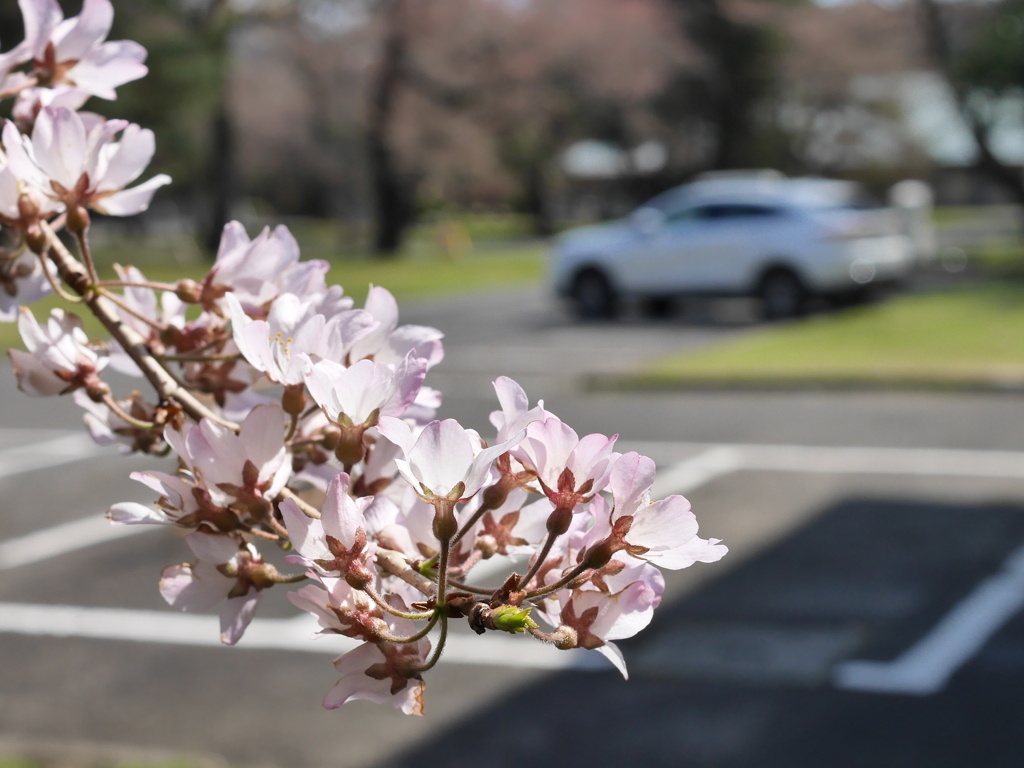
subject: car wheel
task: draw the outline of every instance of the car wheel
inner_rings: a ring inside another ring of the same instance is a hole
[[[759,287],[758,294],[763,304],[763,311],[766,319],[780,319],[798,316],[803,310],[806,299],[806,292],[798,277],[790,271],[780,269],[769,272],[762,280]]]
[[[600,319],[614,317],[617,311],[617,297],[608,279],[602,273],[595,270],[587,270],[579,274],[574,281],[572,294],[578,316],[585,319]]]

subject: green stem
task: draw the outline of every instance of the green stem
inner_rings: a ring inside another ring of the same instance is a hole
[[[103,401],[112,412],[128,424],[141,429],[154,429],[157,425],[154,423],[138,419],[132,416],[122,409],[112,397],[110,394],[103,396]]]
[[[98,282],[98,276],[86,235],[84,231],[77,231],[75,235],[83,262],[86,268],[92,284],[95,288]]]
[[[445,598],[448,576],[447,572],[449,564],[451,542],[449,538],[440,543],[440,548],[438,564],[437,598],[437,606],[442,609],[445,604]]]
[[[534,590],[526,593],[525,599],[532,600],[536,598],[542,597],[562,589],[589,569],[585,564],[580,564],[552,585]]]
[[[446,613],[440,612],[439,615],[441,619],[441,627],[439,636],[430,659],[422,666],[417,668],[415,672],[422,673],[428,671],[434,667],[442,655],[447,640],[448,618]]]
[[[404,612],[395,608],[385,601],[374,588],[367,584],[362,589],[382,610],[396,617],[412,621],[423,620],[432,618],[436,613],[436,611],[415,612]]]
[[[540,569],[549,554],[557,535],[549,532],[542,548],[533,561],[526,575],[519,580],[518,587],[521,590],[526,587]]]
[[[392,644],[404,644],[416,642],[426,636],[438,622],[439,618],[442,620],[442,643],[446,633],[447,621],[447,617],[442,611],[435,611],[427,625],[422,629],[412,635],[405,637],[400,637],[385,633],[381,635],[381,639]]]
[[[124,302],[122,298],[104,289],[99,289],[99,293],[123,310],[158,331],[164,330],[166,326],[151,319],[133,309]]]

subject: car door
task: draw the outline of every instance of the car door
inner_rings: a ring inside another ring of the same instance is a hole
[[[720,255],[720,237],[709,224],[706,205],[690,205],[668,212],[660,225],[634,243],[631,254],[625,264],[624,284],[633,292],[649,295],[665,295],[700,290],[701,281],[697,278],[705,269],[703,265]]]
[[[694,256],[690,268],[690,280],[699,291],[726,293],[742,291],[749,287],[750,280],[776,246],[780,229],[784,224],[784,212],[776,206],[757,203],[717,203],[704,206],[700,216],[704,224],[702,236],[703,247],[699,255]]]

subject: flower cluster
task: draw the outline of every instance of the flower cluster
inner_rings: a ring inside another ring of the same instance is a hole
[[[662,571],[720,559],[727,550],[714,539],[701,539],[689,504],[681,495],[651,502],[655,466],[649,457],[615,451],[616,436],[578,434],[508,377],[494,381],[498,407],[492,414],[493,440],[437,414],[442,395],[424,382],[443,357],[442,334],[434,328],[400,324],[397,304],[387,289],[372,286],[362,308],[326,279],[327,263],[301,260],[297,243],[284,226],[250,237],[238,222],[226,225],[215,263],[203,280],[154,284],[135,267],[119,268],[115,279],[100,280],[89,249],[89,211],[123,216],[145,209],[164,176],[127,189],[153,157],[154,135],[140,127],[79,112],[87,97],[113,98],[116,86],[145,75],[144,51],[134,43],[104,42],[113,15],[109,0],[85,0],[81,15],[65,21],[55,0],[20,0],[28,39],[0,58],[0,94],[15,97],[13,119],[4,125],[0,173],[0,224],[17,245],[0,253],[1,318],[18,320],[27,351],[9,351],[20,389],[35,397],[72,393],[96,442],[177,459],[174,473],[147,471],[131,475],[158,495],[154,504],[116,503],[107,514],[115,525],[156,524],[184,529],[193,560],[164,568],[159,591],[170,605],[185,610],[220,609],[222,642],[233,645],[243,636],[267,588],[302,583],[289,599],[318,620],[321,633],[353,637],[361,644],[333,662],[340,678],[323,701],[329,709],[361,697],[419,715],[423,710],[423,677],[444,650],[450,622],[464,618],[476,633],[505,632],[548,642],[558,650],[595,649],[627,673],[614,641],[634,635],[649,623],[664,591]],[[25,306],[51,288],[87,308],[111,333],[108,341],[89,340],[76,316],[59,309],[41,326]],[[154,394],[116,397],[101,376],[108,367],[147,381]],[[497,585],[480,583],[478,565],[503,562],[506,573]],[[75,238],[75,254],[55,234],[63,227]]]

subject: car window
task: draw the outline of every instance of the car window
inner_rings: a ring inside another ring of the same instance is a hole
[[[665,221],[673,223],[689,221],[694,221],[702,218],[700,214],[700,209],[694,207],[688,206],[667,212],[665,216]]]
[[[704,220],[760,219],[782,215],[782,210],[772,206],[752,204],[742,204],[724,203],[722,204],[708,204],[691,209],[694,217]]]

